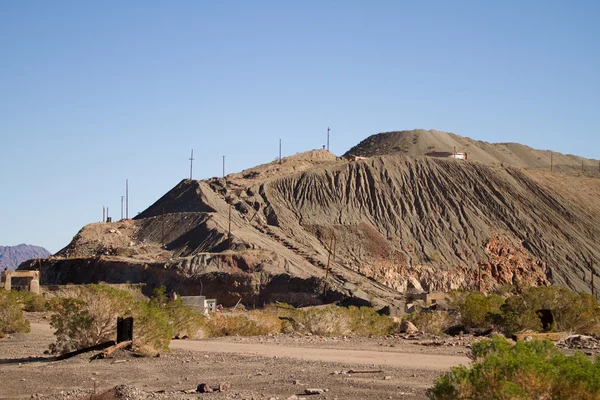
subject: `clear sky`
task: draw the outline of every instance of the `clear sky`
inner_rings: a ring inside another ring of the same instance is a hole
[[[194,148],[196,179],[221,175],[221,155],[226,155],[226,172],[235,172],[277,158],[278,138],[282,138],[284,156],[324,145],[327,126],[331,127],[331,150],[338,155],[371,134],[385,131],[420,128],[443,130],[489,142],[512,142],[600,159],[600,1],[349,1],[147,1],[54,1],[0,0],[0,245],[37,244],[54,252],[65,246],[83,225],[101,220],[103,204],[117,220],[126,177],[130,183],[130,216],[140,212],[189,174],[189,151]]]

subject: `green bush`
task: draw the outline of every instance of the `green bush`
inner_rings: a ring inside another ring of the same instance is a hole
[[[52,310],[55,305],[56,305],[54,301],[50,301],[45,298],[41,295],[27,291],[12,291],[19,300],[22,305],[23,310],[29,312],[44,312]]]
[[[271,314],[260,311],[252,311],[247,313],[225,314],[215,314],[205,322],[208,335],[212,337],[229,336],[258,336],[281,332],[282,323],[279,318]]]
[[[30,323],[25,318],[22,311],[18,296],[13,292],[0,289],[0,338],[7,334],[16,333],[26,333],[30,331]]]
[[[324,336],[341,336],[345,335],[360,336],[381,336],[397,332],[398,324],[388,316],[380,315],[371,307],[356,307],[322,306],[299,309],[287,307],[277,309],[276,314],[284,321],[282,330],[286,333],[296,332]]]
[[[449,327],[454,323],[453,319],[447,312],[441,311],[417,311],[407,315],[406,319],[411,322],[420,330],[426,333],[437,335],[441,335]]]
[[[187,337],[190,338],[196,338],[204,335],[198,333],[206,327],[206,320],[205,316],[185,305],[181,299],[169,300],[166,295],[166,290],[163,286],[154,290],[154,294],[150,302],[151,305],[161,310],[172,329],[174,337],[179,338]]]
[[[472,355],[474,362],[471,366],[453,367],[451,371],[439,377],[428,393],[428,398],[438,400],[473,399],[598,399],[600,395],[600,359],[592,361],[582,353],[578,352],[571,356],[565,354],[556,349],[550,341],[519,342],[513,346],[504,338],[497,336],[492,339],[473,344]]]
[[[503,324],[508,334],[526,330],[541,331],[543,327],[536,312],[541,309],[551,309],[554,319],[554,326],[550,329],[560,331],[571,331],[583,334],[600,334],[600,307],[597,301],[592,296],[581,293],[575,293],[565,288],[544,286],[542,287],[531,287],[523,290],[521,294],[509,297],[502,306]]]
[[[497,324],[501,318],[501,307],[504,302],[503,298],[496,294],[491,294],[487,295],[481,292],[453,292],[451,295],[450,307],[454,309],[458,314],[458,322],[468,328],[490,328]]]
[[[204,318],[186,307],[181,301],[167,301],[163,288],[157,291],[155,296],[149,301],[137,299],[134,293],[104,285],[89,285],[76,288],[70,297],[61,299],[51,320],[51,324],[55,329],[56,342],[49,347],[53,353],[64,353],[115,339],[117,318],[134,316],[134,344],[148,354],[159,351],[168,351],[168,346],[174,332],[185,332],[185,335],[190,336],[197,331],[204,322]]]
[[[50,345],[51,352],[61,354],[87,347],[115,339],[117,318],[121,316],[124,317],[133,315],[135,304],[133,297],[130,293],[104,285],[87,285],[76,289],[73,297],[61,299],[51,319],[51,325],[55,330],[56,342]]]

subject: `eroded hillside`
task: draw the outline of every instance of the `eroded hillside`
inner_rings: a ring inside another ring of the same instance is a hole
[[[599,179],[553,173],[527,165],[525,155],[515,156],[521,145],[511,145],[513,155],[502,160],[491,153],[480,163],[472,150],[467,161],[392,152],[355,161],[339,158],[324,150],[307,152],[220,178],[203,181],[184,180],[132,221],[92,224],[84,227],[67,247],[43,264],[42,283],[141,282],[153,286],[164,285],[183,294],[204,294],[217,297],[223,304],[259,304],[270,301],[283,301],[298,305],[335,301],[403,309],[403,294],[410,288],[441,291],[457,288],[487,289],[504,284],[539,285],[562,284],[579,291],[590,291],[588,259],[598,264],[600,248],[596,243],[600,188]],[[450,134],[436,133],[430,135],[411,133],[411,141],[434,152],[452,145]],[[385,153],[398,137],[407,138],[408,133],[397,135],[381,134],[379,145],[371,138],[349,152],[369,148]],[[482,142],[473,142],[484,153]],[[564,155],[572,163],[582,161]]]

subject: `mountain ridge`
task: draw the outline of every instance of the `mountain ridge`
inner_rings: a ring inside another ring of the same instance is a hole
[[[15,246],[0,246],[0,270],[6,268],[10,270],[14,270],[24,261],[35,258],[45,258],[53,255],[49,251],[42,247],[33,245],[28,245],[23,243]]]

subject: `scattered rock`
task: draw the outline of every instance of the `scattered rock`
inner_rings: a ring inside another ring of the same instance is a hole
[[[228,382],[220,382],[218,388],[219,392],[225,392],[230,390],[231,386],[232,385]]]
[[[413,323],[405,320],[401,322],[399,331],[402,333],[411,334],[416,333],[419,331]]]
[[[313,388],[308,388],[306,389],[305,390],[305,394],[310,395],[322,394],[325,393],[326,390],[325,389]]]
[[[197,391],[199,393],[212,393],[213,391],[213,389],[207,384],[203,383],[199,385],[198,384]]]

